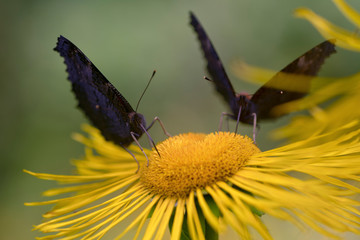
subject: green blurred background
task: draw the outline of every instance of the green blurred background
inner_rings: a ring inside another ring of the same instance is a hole
[[[55,187],[53,183],[40,180],[23,173],[22,168],[37,172],[68,174],[74,169],[69,163],[70,159],[83,155],[83,146],[69,138],[72,132],[80,132],[80,125],[88,121],[78,109],[68,81],[63,60],[53,49],[58,36],[62,34],[78,46],[131,103],[134,107],[153,70],[158,71],[140,106],[139,112],[144,113],[149,123],[154,116],[159,116],[172,134],[192,131],[209,133],[216,130],[221,112],[227,110],[226,106],[214,92],[211,84],[203,79],[205,63],[193,30],[189,26],[189,10],[193,11],[201,21],[213,42],[228,72],[236,90],[254,92],[257,87],[237,80],[230,71],[229,65],[233,59],[242,59],[249,63],[268,68],[279,70],[304,52],[324,40],[307,22],[293,17],[293,9],[302,6],[306,6],[342,26],[355,31],[330,1],[301,0],[297,1],[279,0],[198,0],[108,1],[43,1],[16,0],[1,2],[0,12],[1,36],[0,68],[1,72],[0,105],[2,114],[1,123],[0,212],[0,239],[32,239],[38,234],[31,231],[33,225],[41,222],[41,214],[48,210],[50,206],[38,207],[24,207],[23,202],[45,200],[39,194],[50,187]],[[338,53],[329,60],[320,73],[327,76],[342,76],[359,71],[359,54],[339,49]],[[326,239],[310,232],[304,233],[286,223],[264,217],[275,239]],[[258,136],[259,148],[267,149],[278,145],[266,133],[280,124],[285,124],[289,117],[273,123],[264,123]],[[149,131],[156,142],[165,138],[162,132],[158,125]],[[350,4],[360,10],[360,1],[348,0]],[[250,133],[251,128],[241,125],[241,133]],[[344,235],[348,240],[354,236]]]

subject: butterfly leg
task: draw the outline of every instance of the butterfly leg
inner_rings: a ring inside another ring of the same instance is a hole
[[[218,131],[221,131],[222,129],[224,118],[224,117],[228,117],[227,118],[228,121],[229,116],[232,116],[232,114],[226,112],[222,112],[220,118],[218,127]],[[229,130],[229,122],[227,121],[227,130]]]
[[[147,167],[149,164],[149,160],[146,154],[138,141],[135,135],[137,134],[133,132],[130,132],[131,135],[133,139],[143,153],[147,160]],[[138,165],[138,168],[136,172],[137,173],[140,167],[140,165],[136,158],[135,159]]]
[[[242,109],[242,106],[240,105],[237,117],[236,125],[235,130],[235,134],[237,134],[238,127],[240,122],[240,118]]]
[[[153,126],[156,121],[158,121],[163,131],[166,136],[171,137],[171,134],[168,132],[167,132],[163,123],[159,118],[159,117],[156,116],[151,123],[146,129],[147,130],[148,130]]]
[[[150,144],[154,149],[155,147],[155,149],[159,156],[160,156],[160,154],[156,146],[156,145],[150,135],[145,127],[141,124],[140,125],[140,126],[143,130],[144,132],[147,136],[149,140]],[[148,164],[147,165],[148,167]]]
[[[138,173],[139,169],[140,169],[140,165],[139,162],[135,156],[130,150],[123,146],[121,147],[128,152],[135,160],[137,164],[138,167],[135,173],[135,174]]]
[[[255,145],[256,143],[256,133],[257,119],[257,115],[256,113],[252,113],[254,121],[253,119],[253,141]]]

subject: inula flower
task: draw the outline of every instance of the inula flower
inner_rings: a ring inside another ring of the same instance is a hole
[[[38,239],[109,239],[109,230],[118,232],[117,240],[126,235],[143,239],[163,239],[167,228],[170,229],[171,239],[216,239],[217,233],[223,231],[227,225],[231,226],[242,239],[252,239],[250,229],[254,229],[265,239],[272,239],[270,232],[261,220],[261,215],[266,214],[288,221],[302,228],[306,225],[326,236],[336,238],[343,232],[352,232],[360,235],[360,212],[357,208],[360,204],[355,198],[360,193],[360,189],[355,186],[360,181],[360,146],[359,131],[353,127],[358,123],[354,122],[323,135],[314,135],[308,139],[263,152],[258,149],[249,138],[228,132],[218,132],[209,134],[189,133],[171,137],[157,145],[158,152],[145,149],[150,161],[148,167],[144,155],[134,146],[129,147],[141,164],[140,170],[136,173],[137,165],[132,157],[122,148],[104,140],[97,129],[86,125],[85,131],[89,133],[89,138],[76,134],[74,138],[86,145],[85,157],[74,162],[77,171],[76,175],[58,175],[27,172],[39,178],[56,181],[66,186],[44,192],[45,196],[67,195],[54,200],[30,203],[25,205],[37,205],[54,204],[54,208],[44,215],[45,221],[34,228],[48,234]],[[319,144],[320,138],[333,139]],[[332,134],[341,137],[331,138]]]
[[[52,204],[53,208],[44,215],[44,221],[34,228],[45,234],[38,239],[103,239],[128,237],[144,239],[164,239],[170,234],[172,239],[214,239],[230,225],[242,239],[253,239],[254,230],[265,239],[273,239],[270,231],[260,217],[265,214],[290,222],[302,229],[310,227],[326,237],[337,239],[345,232],[360,234],[359,186],[360,176],[360,130],[358,105],[360,85],[357,73],[339,81],[318,78],[320,85],[306,98],[292,105],[286,105],[278,111],[285,111],[289,108],[309,109],[313,116],[301,116],[281,131],[284,136],[293,137],[293,142],[278,148],[262,152],[250,138],[229,132],[218,132],[209,134],[189,133],[171,137],[156,145],[156,150],[144,149],[150,163],[137,146],[130,145],[129,149],[140,162],[140,170],[134,159],[126,150],[104,139],[99,130],[87,125],[83,128],[90,136],[75,134],[74,138],[86,145],[84,158],[73,161],[77,172],[73,175],[61,175],[26,172],[41,179],[54,180],[63,186],[47,191],[43,195],[56,198],[50,201],[25,203],[30,206]],[[337,43],[346,48],[360,50],[358,38],[338,29],[309,10],[301,9],[296,13],[310,20],[328,37],[340,39]],[[334,0],[341,10],[353,21],[359,23],[358,14],[340,0]],[[335,97],[339,99],[323,110],[316,105]],[[267,75],[248,67],[247,75],[261,77]]]

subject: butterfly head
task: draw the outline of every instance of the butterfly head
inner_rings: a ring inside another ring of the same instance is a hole
[[[238,94],[237,97],[238,110],[234,111],[236,117],[239,113],[239,110],[241,110],[240,117],[240,121],[245,123],[252,124],[253,124],[253,113],[255,113],[256,115],[257,109],[256,111],[256,106],[251,100],[251,95],[247,94]]]
[[[128,114],[130,122],[130,126],[132,127],[132,131],[141,135],[144,131],[143,129],[146,129],[146,124],[145,117],[141,114],[134,111]]]

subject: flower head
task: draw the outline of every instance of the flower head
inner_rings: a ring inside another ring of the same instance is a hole
[[[70,186],[44,192],[47,197],[67,193],[71,196],[44,202],[26,203],[30,205],[55,204],[54,208],[43,216],[47,220],[34,228],[40,231],[51,234],[39,239],[53,239],[57,238],[74,239],[81,237],[85,239],[98,239],[106,235],[112,229],[118,229],[118,225],[130,217],[135,217],[119,234],[118,239],[136,227],[135,238],[143,231],[143,239],[162,239],[169,225],[172,239],[179,239],[185,228],[192,239],[205,239],[204,221],[216,232],[220,232],[229,224],[243,239],[251,239],[250,227],[259,232],[264,239],[271,239],[271,235],[260,219],[261,212],[278,218],[290,221],[300,227],[305,224],[325,235],[336,238],[338,233],[348,231],[360,234],[360,212],[357,208],[360,202],[351,198],[360,193],[360,189],[352,185],[347,181],[359,181],[360,167],[360,151],[359,130],[351,131],[352,124],[327,135],[343,132],[343,136],[319,145],[317,140],[328,136],[321,135],[265,152],[260,152],[250,139],[232,133],[222,132],[205,135],[191,133],[172,137],[157,145],[159,152],[146,150],[151,162],[146,166],[145,158],[135,147],[131,147],[142,165],[140,171],[136,174],[137,165],[133,159],[122,149],[104,140],[96,129],[87,126],[86,130],[90,135],[90,139],[76,134],[76,139],[87,145],[86,156],[81,160],[74,161],[77,171],[76,175],[71,176],[44,174],[27,172],[39,178],[57,181]],[[304,175],[304,180],[293,176],[296,172]]]
[[[233,175],[243,167],[253,154],[260,152],[258,148],[253,144],[251,139],[227,132],[220,132],[213,134],[196,134],[192,133],[184,134],[170,138],[158,145],[159,154],[152,152],[151,161],[148,167],[144,166],[141,172],[140,180],[145,187],[155,194],[167,197],[185,198],[192,192],[198,188],[202,189],[219,181],[226,181],[227,178]]]

